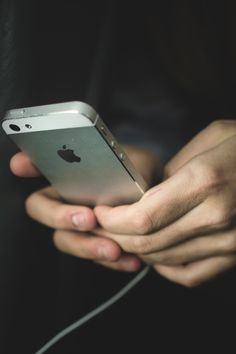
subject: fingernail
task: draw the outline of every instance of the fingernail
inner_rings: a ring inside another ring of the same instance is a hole
[[[84,228],[86,226],[85,223],[85,218],[83,214],[81,213],[77,213],[79,214],[74,214],[72,217],[72,222],[75,227],[80,228]]]

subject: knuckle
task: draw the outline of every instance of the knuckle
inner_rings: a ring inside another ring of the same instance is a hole
[[[227,229],[231,226],[232,222],[232,214],[230,210],[227,207],[223,206],[217,206],[219,207],[215,209],[215,211],[211,217],[211,220],[212,228],[218,230]]]
[[[144,235],[149,233],[152,231],[153,227],[152,219],[147,210],[142,210],[138,212],[137,212],[133,219],[133,224],[136,234],[140,235]]]
[[[183,256],[178,254],[176,254],[172,251],[168,251],[169,250],[165,251],[161,251],[156,253],[155,257],[157,262],[168,265],[175,265],[183,263],[182,260]]]
[[[209,194],[214,193],[221,190],[225,182],[225,179],[223,170],[220,166],[212,165],[206,159],[204,155],[200,155],[192,160],[192,163],[190,163],[190,171],[191,175],[194,175],[194,177],[198,184],[199,188],[201,192],[206,192]]]
[[[60,211],[56,210],[55,211],[51,213],[50,217],[51,221],[51,224],[52,228],[56,229],[59,228],[60,228],[61,224],[61,215]]]
[[[152,242],[149,236],[141,236],[139,237],[135,237],[133,241],[133,244],[134,252],[140,254],[146,254],[151,252],[153,247]]]
[[[221,136],[221,135],[226,133],[227,132],[231,132],[232,126],[232,121],[230,120],[218,119],[214,121],[206,128],[209,128],[211,130],[211,134],[217,137]]]
[[[182,255],[176,255],[169,253],[162,257],[164,258],[161,261],[161,262],[166,264],[167,265],[179,265],[184,263],[185,259],[186,258]]]
[[[211,132],[218,135],[218,134],[223,133],[221,132],[228,128],[227,121],[220,119],[218,119],[209,124],[208,128],[211,129]]]
[[[58,207],[53,210],[55,211],[52,211],[50,216],[51,218],[51,224],[53,228],[58,229],[58,228],[61,229],[65,228],[67,224],[66,221],[67,212],[63,206],[58,206]]]

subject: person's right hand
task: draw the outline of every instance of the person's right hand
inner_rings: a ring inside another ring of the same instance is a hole
[[[32,194],[26,201],[26,209],[29,215],[37,221],[56,230],[53,236],[54,244],[59,250],[72,255],[91,260],[113,269],[127,271],[137,271],[141,264],[140,259],[133,255],[122,252],[120,246],[114,241],[107,238],[96,236],[92,234],[92,230],[96,227],[97,221],[92,209],[83,206],[71,205],[63,203],[60,197],[52,187],[47,187]],[[22,177],[29,177],[38,176],[41,174],[32,163],[28,156],[23,153],[18,153],[10,160],[10,168],[15,175]],[[150,178],[156,168],[153,157],[148,155],[145,151],[130,147],[126,147],[127,154],[132,155],[133,162],[140,171],[143,160],[145,168],[143,172],[146,179]],[[149,177],[147,174],[148,166],[154,166],[150,170]]]

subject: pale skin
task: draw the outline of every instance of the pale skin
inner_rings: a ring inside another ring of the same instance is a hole
[[[81,257],[89,259],[114,269],[129,271],[135,271],[139,269],[142,261],[151,265],[156,271],[169,280],[188,287],[196,286],[214,278],[236,266],[236,120],[214,122],[201,132],[180,151],[167,165],[165,169],[165,180],[158,185],[148,190],[140,200],[134,204],[115,207],[99,206],[92,210],[82,206],[74,206],[63,204],[57,194],[51,187],[34,193],[27,199],[26,208],[29,215],[36,220],[55,229],[54,240],[56,247],[61,251]],[[146,179],[150,179],[157,167],[157,162],[153,156],[147,152],[131,147],[128,153],[136,166]],[[33,176],[39,173],[24,154],[20,153],[11,158],[11,169],[17,176]],[[83,216],[78,227],[73,222],[76,214]]]

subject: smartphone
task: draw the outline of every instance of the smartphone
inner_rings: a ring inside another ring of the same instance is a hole
[[[6,133],[20,149],[26,153],[63,199],[69,203],[84,205],[93,207],[101,204],[113,206],[125,203],[131,203],[139,200],[147,188],[147,184],[142,177],[136,170],[124,151],[109,130],[95,110],[87,104],[82,102],[69,102],[16,109],[8,111],[1,125]]]

